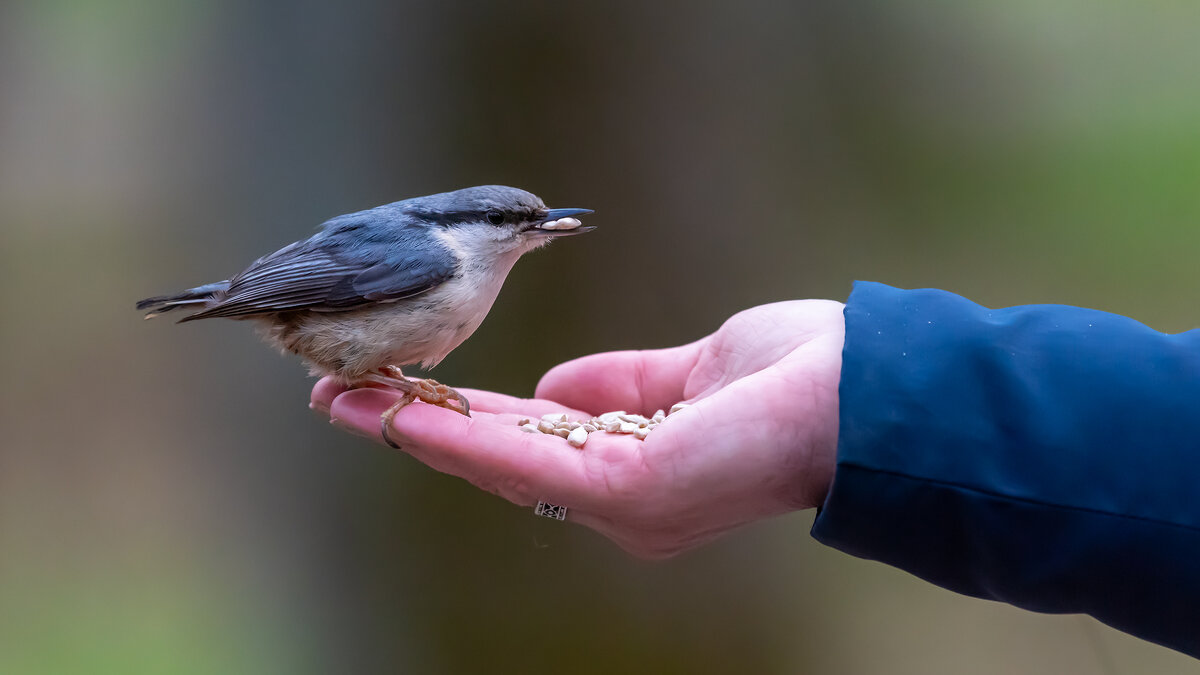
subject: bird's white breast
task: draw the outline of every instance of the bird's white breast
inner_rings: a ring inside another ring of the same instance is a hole
[[[480,325],[489,312],[515,260],[515,255],[511,261],[496,260],[486,264],[470,264],[461,266],[459,274],[422,296],[397,303],[394,311],[382,310],[379,325],[374,327],[376,334],[386,341],[389,363],[402,364],[421,363],[423,367],[433,367],[469,337]]]
[[[480,325],[490,310],[510,270],[522,254],[537,245],[506,246],[494,238],[490,230],[472,232],[457,228],[440,231],[436,234],[458,259],[455,274],[437,287],[414,297],[345,312],[311,313],[286,336],[268,325],[265,332],[267,338],[284,349],[298,353],[309,361],[315,374],[335,374],[349,383],[386,365],[402,366],[420,363],[424,368],[436,365],[471,335]]]

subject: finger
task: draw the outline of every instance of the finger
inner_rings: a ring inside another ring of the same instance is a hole
[[[615,542],[620,546],[628,550],[626,544],[627,538],[621,528],[615,524],[611,518],[578,508],[566,508],[563,520],[567,522],[578,524],[588,528]],[[560,506],[546,500],[542,500],[549,505]]]
[[[544,375],[536,389],[537,398],[558,401],[572,407],[595,414],[616,410],[650,414],[659,409],[666,409],[684,398],[683,393],[688,376],[693,369],[708,338],[687,345],[659,350],[623,351],[591,355],[561,364]]]
[[[458,476],[518,504],[530,506],[541,500],[570,507],[594,507],[602,501],[603,495],[588,478],[581,453],[554,436],[524,432],[510,419],[502,422],[485,413],[469,418],[441,407],[417,403],[403,408],[395,418],[389,435],[410,455],[437,470]],[[331,405],[331,416],[354,432],[380,439],[380,416],[397,398],[396,393],[374,389],[355,389],[339,395]]]
[[[567,413],[570,419],[585,419],[591,417],[589,413],[571,408],[559,402],[543,399],[525,399],[490,391],[465,388],[458,388],[470,401],[472,411],[479,410],[494,413],[511,413],[536,419],[548,414]]]
[[[347,386],[340,383],[333,377],[324,377],[314,385],[310,398],[310,409],[328,413],[334,399],[340,394],[347,390]]]
[[[327,376],[318,381],[315,385],[311,394],[309,407],[313,410],[328,413],[333,400],[342,393],[350,389],[350,385],[342,384],[335,377]],[[353,386],[361,387],[386,388],[387,385],[376,382],[363,382]]]
[[[568,508],[564,519],[565,521],[582,525],[610,539],[615,541],[619,535],[613,526],[610,519],[581,509],[574,509]]]
[[[490,391],[467,388],[457,388],[470,402],[472,410],[477,410],[495,413],[510,413],[535,418],[548,414],[566,413],[572,418],[588,418],[590,414],[569,407],[557,402],[540,399],[525,399]],[[310,401],[310,409],[328,413],[334,398],[351,388],[337,382],[333,377],[324,377],[314,385]]]

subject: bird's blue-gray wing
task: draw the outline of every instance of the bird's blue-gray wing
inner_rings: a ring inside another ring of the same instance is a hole
[[[244,272],[231,279],[228,290],[204,310],[183,320],[216,317],[237,317],[297,310],[332,312],[353,309],[372,303],[398,300],[428,291],[451,277],[455,269],[455,258],[451,252],[433,238],[390,238],[386,241],[365,242],[349,233],[334,233],[330,236],[321,236],[291,245],[255,262]]]

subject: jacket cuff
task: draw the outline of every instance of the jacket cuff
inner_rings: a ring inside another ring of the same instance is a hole
[[[1125,317],[1075,307],[1035,305],[992,310],[941,290],[901,290],[870,282],[857,282],[845,308],[846,334],[839,394],[838,462],[831,488],[811,530],[816,540],[858,557],[881,561],[949,589],[1042,612],[1084,612],[1123,630],[1200,657],[1200,579],[1194,571],[1200,556],[1200,510],[1195,507],[1196,446],[1200,398],[1200,331],[1168,336]]]

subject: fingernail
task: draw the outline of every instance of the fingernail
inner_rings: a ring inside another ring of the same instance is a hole
[[[309,403],[309,409],[317,414],[324,415],[328,415],[330,412],[330,407],[318,402],[313,401]]]

